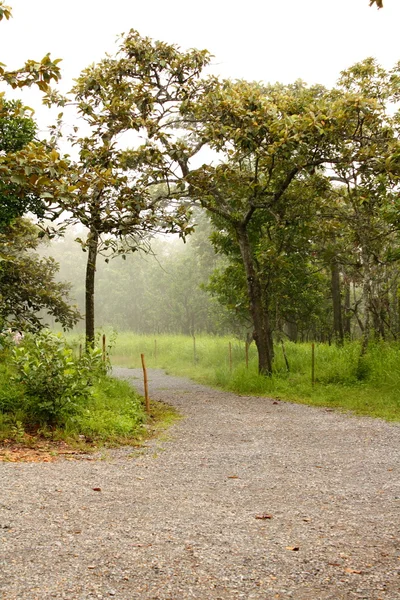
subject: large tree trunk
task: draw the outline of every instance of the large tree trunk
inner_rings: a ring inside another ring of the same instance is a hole
[[[258,352],[258,369],[260,374],[272,375],[273,349],[272,335],[268,311],[263,300],[262,288],[257,271],[255,266],[248,235],[246,228],[243,226],[237,228],[236,232],[246,275],[247,285],[250,302],[250,308],[254,330],[254,338]]]
[[[340,283],[340,278],[339,267],[336,259],[333,259],[331,263],[331,284],[333,308],[333,330],[335,339],[338,344],[343,345],[344,339],[342,316],[341,296]]]
[[[96,260],[97,260],[99,235],[95,229],[89,232],[87,245],[88,247],[88,254],[86,270],[86,277],[85,300],[86,313],[85,317],[86,321],[86,347],[94,348],[95,332],[94,294],[95,286]]]

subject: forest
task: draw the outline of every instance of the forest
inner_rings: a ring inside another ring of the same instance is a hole
[[[400,319],[400,62],[386,70],[374,58],[366,58],[338,74],[337,84],[330,88],[298,80],[288,84],[223,79],[208,73],[211,53],[152,40],[132,29],[121,38],[114,55],[107,55],[81,72],[69,94],[59,92],[60,63],[47,54],[41,61],[29,60],[20,70],[9,71],[0,63],[0,153],[0,315],[2,335],[2,382],[0,412],[5,437],[23,431],[25,426],[61,426],[78,435],[88,423],[79,411],[89,403],[87,388],[104,382],[108,370],[97,344],[98,331],[114,332],[123,339],[130,332],[155,339],[173,335],[229,339],[250,348],[254,369],[244,392],[257,380],[260,393],[273,394],[276,377],[287,378],[295,370],[296,354],[312,343],[338,357],[338,371],[333,378],[320,374],[320,386],[337,380],[356,387],[362,385],[384,384],[386,370],[380,365],[378,378],[373,363],[381,353],[393,365],[399,357]],[[38,86],[44,102],[58,114],[44,139],[28,106],[7,96],[7,90]],[[125,435],[144,420],[128,406],[115,427]],[[398,378],[386,393],[391,409],[378,413],[386,418],[398,418]],[[277,392],[287,399],[305,402],[311,393],[299,390],[294,396],[286,388]],[[12,10],[0,1],[0,21],[10,19]],[[104,411],[90,427],[100,435]],[[213,377],[213,385],[231,386],[231,379]],[[66,339],[54,332],[75,331]],[[77,357],[78,335],[84,347]],[[302,361],[298,371],[309,373]]]

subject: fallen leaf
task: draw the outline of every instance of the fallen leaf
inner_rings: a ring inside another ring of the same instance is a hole
[[[361,570],[357,570],[347,567],[349,568],[345,568],[345,572],[355,574],[362,574],[362,571]]]
[[[273,405],[277,405],[280,403],[276,401],[275,402],[274,400]]]
[[[227,477],[229,479],[239,479],[239,476],[237,475],[232,475]]]
[[[287,546],[286,549],[290,551],[299,551],[299,547],[297,546]]]
[[[92,488],[92,490],[98,492],[102,491],[100,487],[96,487]]]
[[[272,515],[267,513],[263,513],[263,514],[256,515],[255,518],[258,519],[263,520],[268,519],[272,519]]]

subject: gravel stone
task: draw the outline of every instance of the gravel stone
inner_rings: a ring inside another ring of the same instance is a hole
[[[400,427],[396,424],[258,397],[242,397],[211,389],[183,379],[167,376],[160,370],[149,370],[150,397],[167,402],[178,408],[185,417],[157,439],[151,440],[144,449],[122,448],[101,453],[96,460],[62,460],[52,463],[0,463],[0,599],[5,600],[77,600],[115,598],[119,600],[224,600],[228,599],[363,600],[400,600]],[[113,374],[128,380],[142,393],[140,370],[119,368]],[[266,514],[272,518],[255,518]]]

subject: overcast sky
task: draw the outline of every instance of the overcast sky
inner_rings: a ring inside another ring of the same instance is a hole
[[[223,0],[113,0],[109,2],[98,0],[5,0],[13,9],[13,20],[0,22],[0,60],[10,68],[17,68],[28,58],[40,58],[49,51],[54,58],[62,58],[63,88],[66,92],[71,87],[72,81],[84,67],[116,49],[116,36],[134,27],[143,35],[177,44],[183,48],[207,48],[214,56],[213,71],[227,77],[271,82],[280,81],[287,83],[299,78],[311,83],[333,85],[341,70],[368,56],[375,56],[385,67],[392,67],[400,58],[399,28],[400,20],[400,0],[384,0],[384,9],[368,8],[368,0],[249,0],[242,2]],[[37,109],[40,103],[40,93],[29,97],[29,104]]]

